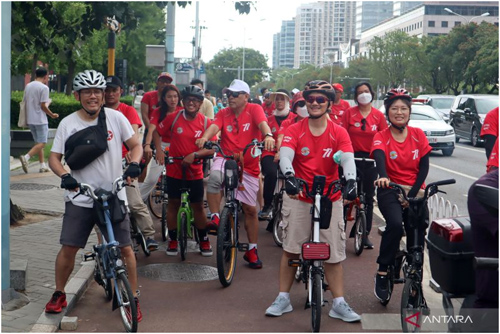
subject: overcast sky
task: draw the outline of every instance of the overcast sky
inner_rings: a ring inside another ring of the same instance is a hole
[[[292,19],[295,15],[297,7],[302,3],[308,3],[312,1],[296,0],[273,0],[257,1],[256,8],[252,8],[249,15],[239,15],[235,9],[233,1],[219,0],[200,0],[199,13],[200,25],[208,28],[201,31],[202,61],[209,62],[217,52],[225,47],[243,47],[255,49],[268,56],[268,66],[272,66],[273,35],[280,31],[282,21]],[[195,16],[195,1],[183,8],[176,7],[175,44],[175,57],[186,58],[192,58],[192,41],[194,34]],[[228,19],[236,20],[234,22]]]

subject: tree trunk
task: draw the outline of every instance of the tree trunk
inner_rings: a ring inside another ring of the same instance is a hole
[[[33,57],[32,65],[31,76],[31,80],[29,81],[34,81],[36,76],[35,74],[37,67],[38,58],[37,54],[34,54]]]
[[[19,221],[20,220],[24,219],[24,211],[18,206],[14,204],[13,203],[11,199],[10,200],[10,225],[11,225]]]
[[[71,95],[73,86],[72,84],[74,76],[74,74],[76,66],[76,62],[72,59],[70,59],[68,65],[68,76],[67,81],[65,94],[69,96]]]

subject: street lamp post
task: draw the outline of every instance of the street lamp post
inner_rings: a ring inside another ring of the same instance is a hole
[[[472,20],[476,19],[476,18],[489,16],[491,14],[488,12],[486,12],[478,16],[473,17],[469,19],[464,16],[457,13],[448,8],[444,8],[445,11],[451,14],[453,14],[462,18],[465,20],[466,20],[467,24],[471,23]]]

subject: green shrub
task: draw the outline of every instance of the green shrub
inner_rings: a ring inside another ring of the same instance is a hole
[[[63,93],[50,93],[50,97],[52,101],[49,108],[53,112],[59,114],[59,119],[53,119],[48,116],[49,128],[57,128],[62,119],[72,113],[80,109],[80,102],[75,99],[73,95],[68,96]],[[24,91],[13,91],[11,94],[11,130],[21,129],[17,126],[20,108],[19,104],[22,100]],[[133,96],[126,96],[121,99],[122,102],[133,106]]]

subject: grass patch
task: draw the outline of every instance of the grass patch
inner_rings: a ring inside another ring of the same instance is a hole
[[[44,160],[46,164],[48,164],[48,160],[53,143],[51,142],[50,142],[46,144],[44,148]],[[36,156],[31,157],[29,161],[32,162],[38,162],[39,160],[39,159],[38,155],[34,155]]]

